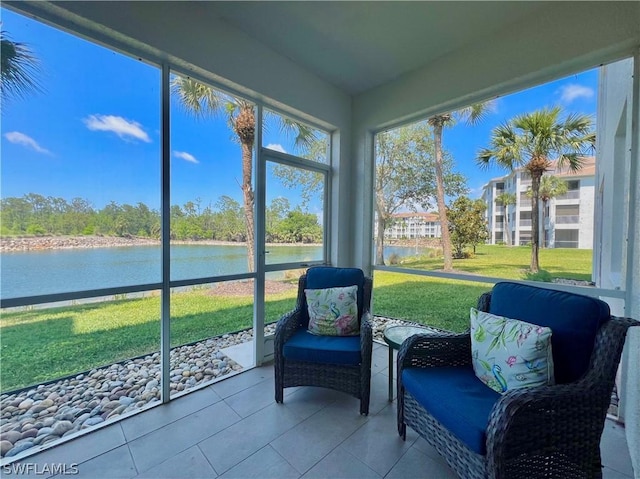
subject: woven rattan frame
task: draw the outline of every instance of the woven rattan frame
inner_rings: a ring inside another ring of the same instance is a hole
[[[373,341],[369,310],[371,298],[372,278],[365,278],[363,293],[364,305],[360,325],[361,363],[355,367],[341,364],[317,363],[287,360],[283,354],[283,347],[287,340],[308,321],[304,290],[306,285],[306,275],[302,275],[298,283],[298,292],[296,308],[278,321],[276,328],[274,345],[275,369],[275,400],[279,403],[283,403],[283,389],[288,387],[303,386],[315,386],[329,388],[350,394],[360,400],[360,413],[368,416],[370,396],[371,358]]]
[[[470,333],[443,335],[417,335],[406,340],[398,352],[397,411],[398,433],[406,439],[406,427],[410,426],[432,445],[460,477],[501,479],[514,478],[602,478],[600,450],[600,442],[617,370],[628,327],[640,325],[634,319],[613,317],[598,330],[589,368],[581,379],[569,384],[512,390],[502,395],[494,406],[489,419],[486,438],[486,455],[480,455],[471,450],[428,413],[402,385],[402,372],[405,368],[467,365],[471,363]],[[478,309],[488,312],[492,293],[484,293],[478,301]]]

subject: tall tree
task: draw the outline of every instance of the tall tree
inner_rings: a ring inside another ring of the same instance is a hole
[[[172,81],[172,90],[178,97],[183,106],[197,117],[201,118],[210,116],[225,115],[229,126],[234,133],[241,146],[242,175],[241,190],[242,188],[246,233],[247,256],[249,271],[253,271],[255,254],[254,227],[255,223],[254,210],[253,170],[252,165],[256,123],[254,105],[249,101],[226,94],[209,86],[187,77],[175,76]],[[284,118],[281,125],[283,130],[295,136],[295,144],[303,144],[309,141],[310,129],[306,126]]]
[[[22,97],[31,92],[42,90],[37,78],[39,71],[39,62],[29,47],[24,43],[13,41],[5,31],[0,31],[0,77],[1,95],[3,103],[10,98],[17,98]]]
[[[509,212],[508,210],[509,206],[516,204],[516,197],[515,193],[504,192],[496,196],[495,201],[503,206],[504,206],[504,217],[503,240],[505,241],[506,245],[511,246],[511,234],[509,222]],[[504,238],[506,233],[506,239]]]
[[[436,195],[435,150],[430,126],[425,120],[411,125],[380,133],[376,137],[376,164],[375,187],[376,226],[377,230],[376,241],[376,264],[384,265],[384,231],[390,225],[393,215],[403,207],[411,209],[420,206],[426,210],[431,207],[431,202]],[[443,194],[456,195],[466,191],[465,180],[463,176],[453,171],[453,163],[449,155],[442,153],[440,170],[443,181]]]
[[[567,182],[553,175],[543,175],[540,182],[539,195],[539,199],[542,201],[543,205],[541,213],[542,215],[542,228],[543,230],[546,218],[546,212],[548,204],[551,199],[564,194],[567,192],[568,188]],[[526,191],[530,198],[533,194],[531,187]],[[544,248],[546,242],[542,241],[539,248]]]
[[[561,107],[547,108],[517,116],[508,122],[493,129],[490,142],[492,146],[480,150],[477,157],[478,164],[482,167],[486,167],[494,163],[509,170],[522,167],[530,174],[532,181],[531,189],[532,221],[532,248],[530,270],[534,273],[539,271],[539,206],[541,177],[551,166],[552,157],[558,157],[558,167],[568,167],[572,172],[582,168],[583,158],[595,145],[595,135],[591,116],[571,113],[560,119],[562,112]]]
[[[485,216],[486,205],[482,199],[472,200],[465,196],[459,196],[452,204],[448,211],[448,215],[449,221],[448,226],[451,233],[451,238],[455,253],[455,258],[464,258],[464,248],[471,245],[475,253],[476,245],[486,240],[488,236],[487,228]]]
[[[432,129],[435,153],[436,196],[437,206],[441,227],[442,235],[441,239],[443,248],[444,264],[443,271],[452,271],[452,250],[450,234],[448,226],[447,210],[445,202],[445,194],[443,164],[443,150],[442,141],[444,128],[453,126],[457,121],[463,121],[471,125],[475,124],[483,119],[492,106],[492,102],[487,102],[483,103],[477,103],[452,113],[447,113],[433,116],[427,120]]]

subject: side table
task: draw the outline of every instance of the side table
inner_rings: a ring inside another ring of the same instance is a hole
[[[393,379],[394,373],[393,362],[393,349],[398,350],[406,339],[417,334],[428,334],[433,333],[432,329],[426,327],[416,326],[411,326],[395,325],[386,328],[383,333],[384,341],[388,344],[389,364],[389,402],[393,401]]]

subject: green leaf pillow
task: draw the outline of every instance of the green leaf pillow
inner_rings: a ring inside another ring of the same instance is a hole
[[[359,334],[357,298],[358,285],[353,286],[318,289],[305,289],[309,316],[308,331],[314,334],[332,336],[351,336]]]
[[[551,342],[552,329],[522,321],[494,315],[471,308],[470,315],[472,363],[476,376],[488,386],[501,393],[514,389],[555,384]]]

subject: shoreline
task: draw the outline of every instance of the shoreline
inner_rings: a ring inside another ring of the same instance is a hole
[[[141,246],[160,246],[160,240],[138,237],[122,237],[93,235],[87,236],[78,235],[74,236],[0,237],[0,253],[36,251],[67,249],[84,249]],[[245,247],[245,242],[237,242],[214,240],[172,240],[171,245],[194,245],[217,246],[232,246]],[[303,246],[315,247],[323,245],[312,243],[267,243],[268,247],[289,246]]]

